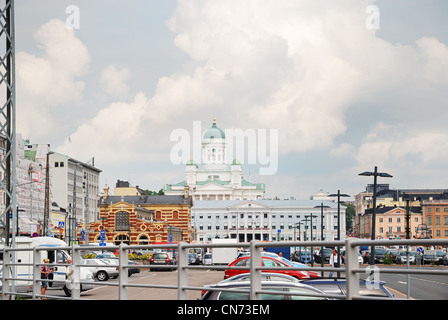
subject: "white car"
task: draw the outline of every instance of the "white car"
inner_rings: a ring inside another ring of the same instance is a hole
[[[406,251],[401,251],[399,254],[398,262],[403,264],[407,263],[407,256]],[[417,252],[415,251],[410,251],[409,254],[409,263],[411,264],[415,264],[416,260],[416,256]]]
[[[118,266],[111,264],[107,262],[102,259],[82,259],[81,264],[87,269],[92,272],[93,276],[100,281],[105,281],[111,278],[115,278],[119,276],[119,270]]]
[[[211,265],[212,263],[212,254],[210,253],[206,253],[204,256],[203,260],[203,264],[206,265]]]

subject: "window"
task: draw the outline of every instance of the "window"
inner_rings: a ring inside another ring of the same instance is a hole
[[[274,262],[276,261],[269,259],[264,259],[262,260],[263,262],[263,266],[268,267],[275,267],[275,268],[279,266]]]
[[[115,216],[115,230],[118,231],[129,231],[130,229],[129,217],[129,213],[124,211],[119,211],[121,212],[117,212]]]

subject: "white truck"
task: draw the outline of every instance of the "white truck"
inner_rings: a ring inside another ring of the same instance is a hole
[[[16,270],[16,277],[24,280],[16,280],[15,285],[16,292],[28,292],[32,291],[33,269],[33,265],[27,265],[33,263],[33,247],[51,247],[51,249],[41,251],[41,263],[44,258],[48,258],[51,264],[66,264],[71,257],[66,251],[57,247],[65,247],[69,246],[64,241],[50,237],[37,237],[33,238],[27,237],[17,237],[15,240],[17,249],[30,249],[25,251],[15,251],[17,263]],[[51,266],[56,269],[50,275],[50,280],[56,280],[55,282],[49,281],[48,284],[49,288],[63,289],[67,296],[71,297],[71,282],[67,277],[67,266]],[[94,281],[92,272],[80,266],[80,281],[92,282],[87,284],[83,283],[80,284],[80,291],[92,290]],[[0,258],[0,265],[3,274],[3,262]],[[1,279],[4,275],[0,274],[0,289],[2,286]],[[3,252],[3,245],[0,244],[0,252]],[[41,278],[39,273],[38,278]]]
[[[238,254],[238,248],[236,247],[222,247],[218,248],[212,248],[212,264],[217,265],[227,265],[231,262],[235,260]],[[234,245],[234,244],[238,243],[237,239],[212,239],[212,244],[230,244]]]

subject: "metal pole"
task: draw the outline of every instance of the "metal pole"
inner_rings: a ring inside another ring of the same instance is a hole
[[[410,238],[410,200],[406,198],[406,213],[405,217],[406,225],[406,239],[409,240]],[[410,299],[410,275],[411,274],[407,273],[407,298]],[[407,268],[408,269],[410,268],[409,253],[410,246],[408,245],[406,246]]]
[[[324,234],[323,229],[324,231],[323,218],[323,204],[321,201],[321,207],[320,205],[321,211],[321,241],[324,241]],[[322,245],[320,250],[321,264],[322,269],[324,266],[323,250],[323,246]],[[324,277],[324,271],[322,271],[321,274],[322,277]]]
[[[376,217],[376,198],[377,178],[378,173],[377,170],[377,166],[375,166],[374,171],[374,181],[373,198],[373,202],[372,221],[372,225],[371,240],[375,240]],[[375,261],[375,246],[372,244],[371,248],[370,265],[373,266]]]
[[[3,0],[0,9],[0,13],[5,22],[0,24],[0,35],[4,40],[6,45],[1,47],[6,49],[0,56],[2,64],[2,68],[0,68],[0,84],[1,88],[6,90],[6,100],[0,103],[0,135],[6,143],[6,148],[4,151],[4,156],[0,162],[0,170],[4,172],[4,178],[0,183],[0,189],[4,192],[5,204],[0,216],[0,225],[4,231],[0,235],[0,243],[4,243],[6,247],[15,248],[16,242],[16,232],[17,228],[16,221],[17,218],[16,197],[16,112],[15,89],[15,54],[14,9],[14,0]],[[16,252],[12,250],[11,254],[12,266],[9,266],[12,278],[16,278]],[[15,284],[16,280],[12,280],[11,285],[12,291],[15,292]],[[3,274],[7,274],[6,269]],[[14,299],[13,294],[10,298]],[[11,232],[11,238],[8,237]]]

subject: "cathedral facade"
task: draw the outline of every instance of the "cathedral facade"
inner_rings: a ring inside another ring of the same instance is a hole
[[[174,184],[165,184],[164,189],[165,195],[180,195],[184,193],[185,187],[188,187],[190,194],[194,200],[254,200],[263,198],[265,191],[265,187],[264,183],[254,183],[244,179],[242,167],[236,156],[230,164],[226,162],[226,139],[225,132],[216,125],[216,119],[213,119],[212,127],[206,130],[202,136],[201,149],[201,165],[196,164],[191,157],[187,163],[185,169],[185,180]]]

